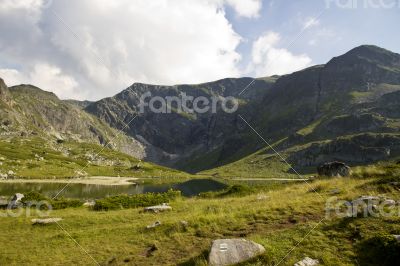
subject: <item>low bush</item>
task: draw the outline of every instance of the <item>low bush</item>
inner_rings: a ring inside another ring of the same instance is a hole
[[[50,205],[53,210],[63,209],[72,207],[73,208],[79,207],[83,205],[83,202],[77,199],[66,199],[62,198],[56,199],[51,199],[37,192],[33,191],[24,194],[24,198],[21,199],[22,203],[26,206],[32,207],[36,207],[39,203],[41,209],[48,209]]]
[[[106,210],[111,210],[127,208],[147,207],[149,206],[156,205],[169,202],[181,196],[181,192],[170,189],[164,193],[150,193],[131,195],[121,195],[109,197],[103,199],[97,200],[93,208],[93,209],[97,211]]]

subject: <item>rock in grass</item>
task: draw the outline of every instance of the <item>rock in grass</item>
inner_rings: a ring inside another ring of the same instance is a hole
[[[308,257],[304,258],[303,260],[298,262],[293,265],[295,266],[312,266],[319,265],[319,261],[318,260],[312,259]]]
[[[168,204],[164,203],[163,204],[154,206],[152,206],[144,208],[144,211],[147,212],[152,212],[156,213],[166,211],[172,210],[172,206],[171,208]]]
[[[33,219],[31,220],[33,225],[44,225],[56,223],[62,220],[62,218],[49,218],[45,219]]]
[[[150,225],[146,226],[147,229],[149,229],[157,227],[161,225],[161,222],[160,221],[156,221],[156,222]]]
[[[21,201],[23,197],[24,199],[24,195],[20,193],[16,193],[11,200],[9,204],[9,208],[17,208],[20,204],[21,206]]]
[[[259,244],[254,242],[243,239],[221,239],[213,241],[208,261],[210,266],[217,266],[232,265],[246,261],[260,255],[265,252],[265,248]]]

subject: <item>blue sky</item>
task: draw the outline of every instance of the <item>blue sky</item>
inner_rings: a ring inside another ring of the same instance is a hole
[[[400,53],[398,27],[400,20],[400,0],[204,0],[41,0],[0,0],[0,75],[8,85],[27,83],[36,85],[43,89],[55,92],[60,98],[88,99],[95,100],[115,94],[136,82],[169,85],[187,83],[200,83],[228,77],[251,76],[255,77],[291,73],[312,65],[325,63],[335,56],[340,55],[357,46],[364,44],[373,44]]]
[[[314,64],[324,64],[335,56],[342,54],[355,47],[364,44],[373,44],[400,53],[400,36],[398,28],[400,24],[400,5],[395,8],[375,8],[371,7],[365,8],[360,0],[358,8],[346,9],[336,5],[332,1],[331,8],[327,8],[327,3],[323,0],[264,0],[262,9],[258,18],[249,19],[237,16],[231,8],[227,8],[227,18],[231,21],[235,31],[249,41],[241,44],[238,49],[244,57],[244,62],[248,61],[251,48],[251,42],[264,32],[271,31],[279,32],[283,37],[282,46],[287,47],[292,41],[297,39],[288,49],[294,53],[305,53],[311,57]],[[303,26],[301,23],[305,18],[318,16],[319,25],[307,29],[300,37],[296,39]],[[316,45],[309,45],[312,40],[317,40]],[[327,32],[324,36],[320,31]],[[391,0],[385,1],[389,4]]]

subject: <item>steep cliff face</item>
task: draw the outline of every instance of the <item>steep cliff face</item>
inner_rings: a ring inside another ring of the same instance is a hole
[[[128,135],[138,139],[144,139],[153,148],[163,152],[164,157],[158,158],[160,163],[170,165],[182,160],[198,156],[222,149],[229,145],[229,140],[247,130],[242,121],[238,118],[238,113],[254,115],[258,104],[260,104],[262,97],[270,88],[274,82],[274,78],[256,80],[247,78],[228,79],[196,85],[160,86],[141,84],[134,84],[124,91],[111,98],[107,98],[88,106],[85,110],[116,128],[124,129]],[[146,106],[144,112],[140,112],[140,98],[147,93],[146,103],[148,104],[151,98],[150,96],[165,99],[172,96],[182,100],[182,95],[198,98],[208,99],[210,110],[204,113],[198,112],[190,113],[177,111],[178,105],[172,105],[171,113],[158,113]],[[215,113],[212,109],[213,100],[228,98],[233,97],[239,101],[240,105],[238,112],[230,113],[223,110],[220,102],[216,104]],[[253,83],[252,90],[244,96],[238,95],[249,83]],[[218,154],[214,159],[214,163],[222,159],[228,155]],[[135,121],[127,126],[125,125],[136,115]]]

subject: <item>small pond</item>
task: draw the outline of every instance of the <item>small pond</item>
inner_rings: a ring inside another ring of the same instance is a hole
[[[195,179],[181,183],[156,185],[151,184],[125,185],[112,186],[106,185],[80,184],[69,184],[59,197],[83,199],[96,199],[121,194],[138,194],[150,192],[165,192],[169,189],[180,190],[184,196],[189,197],[195,196],[202,192],[217,191],[225,188],[226,185],[217,181],[209,179]],[[31,191],[35,191],[52,198],[67,184],[59,183],[0,183],[0,196],[11,196],[17,193],[25,193]]]

